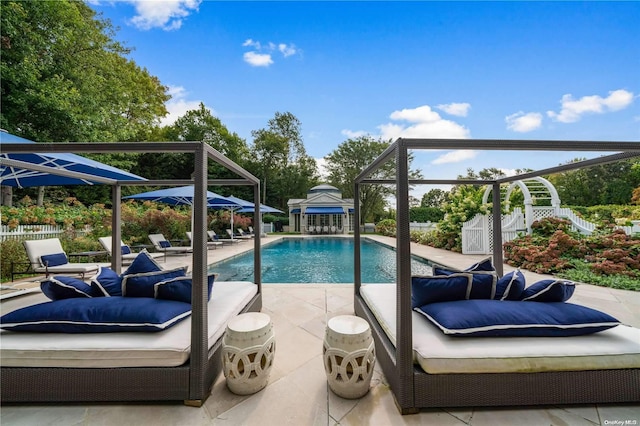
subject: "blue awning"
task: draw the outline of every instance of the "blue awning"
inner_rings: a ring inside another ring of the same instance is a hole
[[[308,207],[305,212],[307,214],[344,214],[344,209],[341,207]]]
[[[299,208],[295,208],[290,211],[291,214],[299,214],[301,213],[301,209]]]

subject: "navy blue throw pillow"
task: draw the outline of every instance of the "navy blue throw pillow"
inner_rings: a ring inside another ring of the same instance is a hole
[[[526,282],[523,273],[519,270],[517,270],[506,274],[497,281],[496,292],[494,299],[499,300],[520,300],[521,295],[525,287]]]
[[[63,265],[68,263],[68,259],[65,253],[57,253],[55,254],[44,255],[40,257],[40,261],[43,266],[50,267],[58,266]]]
[[[179,277],[159,282],[154,286],[155,298],[161,299],[174,300],[188,303],[192,302],[191,294],[192,290],[192,277]],[[208,296],[207,300],[210,300],[213,286],[215,278],[215,274],[209,274],[207,280],[208,292]]]
[[[138,274],[141,273],[157,272],[162,270],[162,267],[153,259],[145,249],[137,255],[133,261],[122,275]]]
[[[594,333],[614,327],[620,324],[618,320],[608,314],[584,306],[561,302],[548,303],[490,300],[465,300],[427,304],[415,309],[440,329],[445,334],[456,337],[475,336],[510,337],[528,336],[539,337],[574,336]]]
[[[473,280],[472,290],[471,291],[468,298],[473,299],[489,299],[494,298],[496,290],[497,274],[493,271],[476,270],[472,271],[455,271],[441,267],[433,266],[433,272],[434,276],[446,276],[458,273],[467,273],[472,274]],[[476,264],[471,266],[474,268],[479,264]]]
[[[121,248],[121,254],[124,255],[132,253],[130,247],[126,245],[122,245]]]
[[[49,299],[54,300],[73,298],[82,298],[91,297],[91,286],[80,279],[66,276],[54,276],[41,281],[40,287],[42,291]]]
[[[191,305],[182,302],[144,298],[106,297],[80,299],[65,299],[28,306],[6,314],[0,320],[0,328],[7,330],[31,332],[72,333],[133,332],[140,331],[155,332],[165,330],[191,315]]]
[[[522,293],[520,299],[524,301],[549,302],[564,302],[570,299],[575,290],[575,283],[571,282],[572,281],[548,279],[539,281],[526,288]]]
[[[97,297],[122,296],[122,277],[110,268],[101,266],[98,270],[97,274],[90,279],[91,291],[92,296]]]
[[[471,274],[460,273],[443,276],[413,276],[411,281],[412,289],[412,307],[417,307],[425,304],[437,302],[468,299],[472,289],[472,284],[473,278]]]
[[[171,243],[169,241],[163,240],[164,241],[159,241],[159,243],[160,247],[165,248],[171,247]]]
[[[164,271],[166,270],[144,273],[123,275],[122,280],[122,295],[128,297],[141,297],[154,298],[154,288],[155,284],[173,278],[185,276],[185,267],[181,267],[172,270]]]

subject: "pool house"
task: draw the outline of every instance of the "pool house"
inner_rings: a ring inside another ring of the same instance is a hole
[[[347,234],[353,230],[354,224],[354,199],[343,199],[341,191],[337,188],[327,184],[321,184],[310,189],[307,193],[307,199],[290,199],[288,202],[290,231],[306,234]]]

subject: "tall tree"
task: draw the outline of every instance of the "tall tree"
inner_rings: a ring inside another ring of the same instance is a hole
[[[70,0],[42,1],[3,1],[0,10],[0,40],[2,47],[2,55],[0,63],[2,99],[0,114],[0,125],[9,131],[37,141],[125,141],[141,138],[166,112],[165,103],[169,98],[163,85],[154,77],[125,57],[130,51],[114,39],[114,29],[108,20],[99,19],[94,11],[81,1]]]
[[[441,207],[444,202],[446,201],[447,197],[447,192],[441,189],[437,188],[433,188],[423,195],[420,205],[422,207],[430,207],[437,208]]]
[[[263,181],[263,201],[280,208],[285,208],[288,199],[302,197],[308,188],[318,181],[315,160],[306,153],[301,134],[301,122],[290,112],[281,113],[276,111],[274,118],[268,121],[268,128],[251,131],[254,141],[250,149],[252,160],[247,166]]]
[[[343,142],[333,151],[324,157],[326,161],[326,167],[329,177],[329,182],[341,190],[344,198],[354,198],[354,181],[361,171],[375,159],[390,145],[391,141],[385,141],[381,139],[376,140],[369,136],[362,136],[355,138],[351,138]],[[360,195],[361,223],[374,221],[376,216],[381,216],[386,206],[386,198],[395,194],[393,188],[383,185],[368,184],[361,187]],[[395,177],[395,164],[390,160],[370,178],[387,179]],[[409,169],[409,178],[421,178],[420,172]],[[410,154],[409,159],[409,167],[411,167],[412,157]]]
[[[197,109],[190,110],[180,117],[171,125],[165,126],[154,134],[154,139],[158,141],[201,141],[205,142],[241,166],[245,163],[249,152],[246,142],[236,134],[229,131],[219,118],[215,117],[204,104],[200,103]],[[193,172],[193,154],[154,154],[141,154],[138,169],[142,174],[159,178],[188,179]],[[208,173],[210,177],[217,178],[238,177],[223,167],[210,161]]]
[[[640,160],[636,159],[627,160],[569,171],[553,175],[549,177],[558,192],[561,202],[566,205],[587,206],[611,204],[627,204],[631,202],[633,190],[640,185]],[[580,161],[576,159],[571,162]]]

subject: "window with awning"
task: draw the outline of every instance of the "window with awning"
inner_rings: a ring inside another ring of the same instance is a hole
[[[305,210],[305,214],[309,215],[312,214],[344,214],[344,210],[343,208],[338,206],[334,207],[330,207],[329,206],[325,207],[309,207]]]

